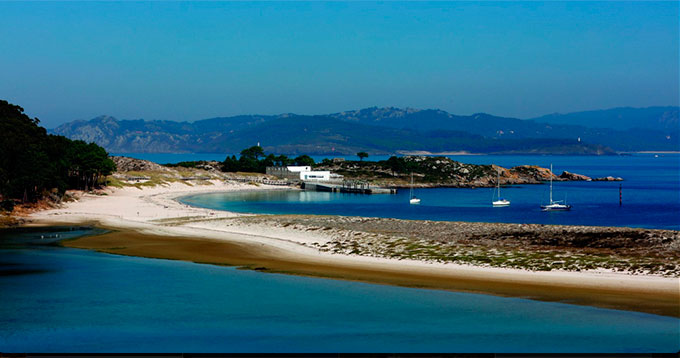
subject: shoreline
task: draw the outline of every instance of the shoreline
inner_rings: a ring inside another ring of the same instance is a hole
[[[151,258],[177,260],[199,263],[229,266],[269,273],[276,273],[345,280],[419,288],[446,290],[460,292],[493,295],[634,311],[674,317],[680,317],[677,305],[677,295],[672,287],[665,285],[649,285],[648,277],[622,278],[607,274],[593,275],[571,274],[567,272],[539,272],[485,268],[462,265],[451,265],[447,267],[427,267],[406,261],[397,266],[389,267],[388,262],[361,262],[364,260],[334,260],[321,257],[317,258],[250,243],[183,237],[171,238],[125,230],[94,236],[90,236],[61,242],[64,247],[86,249],[113,254]]]
[[[647,154],[680,154],[680,151],[638,151],[636,152],[622,152],[624,153],[628,153]]]
[[[246,224],[233,226],[220,226],[221,220],[246,217],[255,215],[191,207],[176,201],[180,197],[200,193],[251,190],[281,190],[281,187],[253,186],[245,184],[226,184],[215,180],[212,185],[196,186],[174,183],[163,187],[111,189],[104,195],[85,194],[79,201],[65,204],[62,208],[39,211],[28,216],[31,222],[24,226],[41,226],[71,224],[87,224],[114,230],[110,233],[65,241],[64,246],[95,250],[115,254],[180,260],[212,264],[236,266],[261,271],[360,281],[403,286],[488,294],[628,310],[680,317],[680,288],[677,278],[609,272],[534,271],[447,263],[433,263],[414,260],[373,257],[322,252],[315,247],[314,243],[327,242],[328,238],[318,232],[293,232]]]

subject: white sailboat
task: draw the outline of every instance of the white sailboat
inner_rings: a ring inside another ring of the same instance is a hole
[[[500,173],[501,172],[497,171],[497,190],[498,200],[492,201],[493,208],[494,207],[505,207],[510,205],[510,201],[505,199],[501,197],[500,190]]]
[[[553,201],[553,184],[552,175],[553,168],[551,162],[550,171],[551,174],[550,179],[550,203],[547,205],[541,205],[542,211],[567,211],[571,209],[571,205],[566,204],[566,202],[562,201]]]
[[[414,184],[413,173],[411,173],[411,181],[410,194],[410,198],[409,203],[412,204],[420,204],[421,200],[414,195],[414,190],[413,188]]]

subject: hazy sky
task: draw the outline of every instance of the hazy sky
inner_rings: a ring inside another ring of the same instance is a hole
[[[457,114],[488,113],[525,118],[549,113],[626,106],[678,105],[679,41],[680,32],[678,2],[611,2],[436,2],[382,3],[360,2],[267,3],[165,2],[136,3],[80,2],[0,3],[0,98],[20,105],[50,128],[67,121],[106,114],[121,118],[192,120],[226,115],[287,113],[316,114],[375,106],[438,108]]]

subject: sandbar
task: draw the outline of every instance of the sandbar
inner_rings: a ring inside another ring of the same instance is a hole
[[[293,231],[272,230],[254,225],[221,227],[218,220],[243,216],[244,214],[190,207],[175,201],[178,197],[197,193],[220,192],[239,190],[281,190],[277,187],[214,180],[208,185],[188,185],[177,183],[141,189],[131,187],[107,189],[106,195],[84,194],[79,200],[65,204],[58,208],[36,212],[27,217],[31,226],[74,224],[87,224],[110,229],[110,233],[62,242],[64,246],[94,250],[116,254],[189,261],[200,263],[236,266],[260,271],[312,276],[423,288],[470,292],[636,311],[676,317],[680,317],[680,280],[676,277],[666,277],[655,275],[635,275],[618,272],[602,272],[538,271],[442,263],[437,263],[323,252],[311,244],[327,242],[328,238],[320,232],[301,233]]]

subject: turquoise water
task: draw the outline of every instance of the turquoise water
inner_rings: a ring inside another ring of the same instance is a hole
[[[423,200],[420,205],[408,205],[408,190],[401,190],[395,195],[367,195],[294,191],[222,193],[193,195],[179,199],[185,204],[209,208],[250,213],[354,215],[358,216],[432,220],[586,225],[625,226],[680,230],[680,154],[656,156],[646,155],[602,157],[538,156],[467,156],[454,159],[481,164],[495,163],[507,167],[525,164],[540,165],[547,168],[553,162],[555,172],[570,171],[594,177],[617,176],[624,178],[624,182],[554,182],[554,200],[566,199],[574,208],[568,212],[541,212],[540,206],[549,200],[549,185],[520,185],[502,188],[502,196],[513,202],[510,207],[492,208],[493,189],[487,188],[468,189],[456,188],[416,189],[414,194]],[[619,185],[622,185],[623,205],[619,207]]]
[[[0,287],[2,291],[0,310],[0,352],[128,352],[132,351],[235,352],[436,352],[459,351],[508,352],[677,352],[680,348],[680,319],[640,313],[493,296],[409,288],[255,272],[202,264],[121,256],[50,246],[51,241],[88,233],[82,230],[59,232],[0,232]]]

